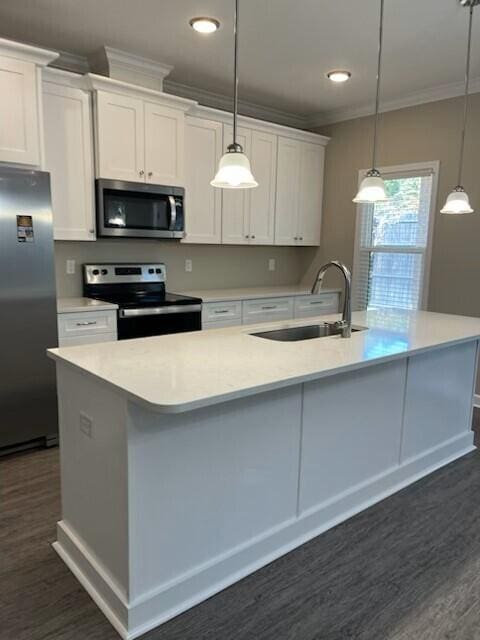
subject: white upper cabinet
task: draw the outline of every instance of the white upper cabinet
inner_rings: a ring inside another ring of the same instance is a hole
[[[250,242],[256,244],[273,244],[274,238],[275,202],[277,147],[277,136],[272,134],[253,131],[251,145],[251,164],[253,174],[259,186],[251,190],[249,213],[249,228]]]
[[[19,163],[37,166],[41,164],[39,128],[39,107],[37,87],[37,70],[36,65],[32,63],[0,56],[0,162]]]
[[[145,160],[146,182],[174,186],[183,186],[185,181],[184,176],[184,148],[185,116],[183,112],[172,108],[153,103],[145,102]]]
[[[184,186],[185,124],[185,105],[181,104],[178,109],[128,93],[124,94],[102,90],[96,91],[97,166],[97,177],[172,186]]]
[[[250,244],[249,222],[251,189],[222,189],[223,198],[222,217],[222,242],[226,244]],[[251,130],[241,127],[237,129],[237,141],[242,147],[247,156],[250,157],[252,140],[252,134]],[[226,148],[230,144],[233,138],[233,131],[231,126],[224,126],[224,143]]]
[[[323,182],[324,178],[324,146],[307,143],[302,143],[300,171],[299,206],[297,233],[298,243],[302,245],[319,245],[320,241],[322,210]]]
[[[217,244],[221,243],[222,191],[211,186],[210,182],[215,174],[223,148],[223,124],[214,121],[186,116],[185,120],[186,164],[185,168],[186,176],[186,194],[185,209],[186,233],[183,242],[192,243],[204,243]]]
[[[301,142],[292,139],[280,137],[278,141],[278,152],[277,175],[275,231],[275,245],[291,245],[296,244],[298,219],[301,153]]]
[[[97,167],[98,177],[130,181],[145,181],[145,144],[144,105],[142,100],[127,95],[98,91],[96,95],[97,157]]]
[[[314,246],[320,244],[324,166],[324,146],[287,138],[279,137],[278,144],[278,155],[275,230],[275,245]]]
[[[59,240],[95,240],[94,187],[93,148],[93,134],[91,118],[90,94],[79,88],[48,82],[43,82],[45,162],[46,171],[50,171],[54,230],[54,239]]]
[[[0,162],[41,167],[43,163],[42,99],[41,90],[41,68],[58,57],[58,53],[9,40],[0,37]]]
[[[223,196],[222,239],[225,244],[253,244],[258,245],[273,244],[274,236],[277,136],[269,133],[239,127],[237,135],[238,141],[242,146],[251,163],[252,173],[260,186],[252,189],[223,189]],[[224,134],[226,145],[232,138],[232,128],[226,125]]]

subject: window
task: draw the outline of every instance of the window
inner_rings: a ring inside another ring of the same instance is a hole
[[[381,170],[385,180],[389,201],[372,205],[359,205],[357,211],[353,288],[354,304],[356,309],[377,308],[397,308],[414,310],[424,308],[427,300],[430,248],[437,187],[438,162],[398,167],[385,168]]]

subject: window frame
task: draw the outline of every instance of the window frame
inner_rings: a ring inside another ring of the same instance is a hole
[[[418,310],[426,310],[428,302],[434,226],[437,203],[440,161],[423,162],[377,167],[384,179],[392,179],[410,174],[414,177],[416,172],[432,172],[432,188],[428,223],[427,240],[425,249],[417,247],[394,248],[377,246],[374,252],[393,253],[418,253],[424,256],[420,287],[420,297]],[[360,246],[361,224],[361,215],[366,204],[356,204],[356,213],[354,247],[353,293],[357,287],[360,259],[363,252]],[[358,176],[358,187],[366,176],[368,169],[361,169]]]

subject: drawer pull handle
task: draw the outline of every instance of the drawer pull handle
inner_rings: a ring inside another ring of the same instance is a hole
[[[273,310],[277,309],[277,306],[273,305],[274,306],[262,306],[262,310]]]
[[[214,313],[217,314],[224,314],[229,312],[229,310],[228,309],[225,309],[221,310],[215,310]]]
[[[82,322],[78,322],[77,321],[76,326],[88,326],[95,325],[98,323],[95,321],[86,321]]]
[[[322,305],[327,303],[324,301],[312,301],[308,304],[313,305]]]

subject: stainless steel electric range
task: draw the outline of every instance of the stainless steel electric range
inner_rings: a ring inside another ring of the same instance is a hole
[[[163,263],[149,264],[84,264],[84,296],[118,304],[117,330],[119,339],[127,339],[199,330],[201,329],[201,299],[166,292],[166,267]]]

